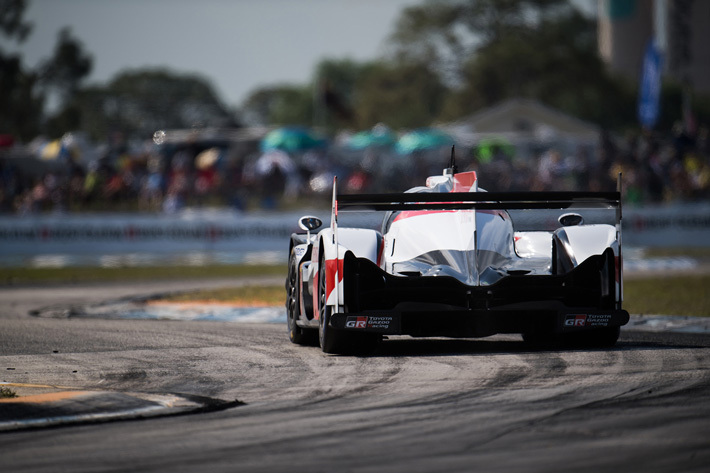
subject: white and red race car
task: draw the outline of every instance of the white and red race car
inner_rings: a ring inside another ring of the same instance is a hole
[[[614,192],[487,192],[479,188],[476,172],[457,173],[453,158],[450,166],[439,176],[428,177],[426,185],[399,194],[339,195],[334,179],[331,225],[315,233],[323,223],[316,217],[304,216],[298,223],[305,232],[291,235],[286,307],[290,340],[297,344],[319,344],[325,353],[354,353],[371,350],[386,335],[408,335],[416,337],[484,337],[500,333],[520,333],[527,342],[564,342],[611,346],[618,340],[620,327],[629,321],[629,313],[622,309],[621,209],[620,190]],[[540,209],[565,210],[554,230],[516,231],[511,212]],[[349,210],[386,211],[381,229],[339,227],[338,216]],[[570,209],[605,209],[614,213],[613,222],[586,224],[581,213],[570,213]]]

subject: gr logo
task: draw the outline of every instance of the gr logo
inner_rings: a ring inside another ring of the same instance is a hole
[[[583,314],[579,315],[567,315],[565,319],[564,325],[567,326],[581,327],[585,326],[586,322],[587,316]]]
[[[346,328],[366,328],[367,324],[367,317],[348,317],[346,320]]]

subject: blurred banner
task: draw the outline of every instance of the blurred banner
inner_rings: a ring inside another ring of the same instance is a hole
[[[661,77],[662,57],[655,40],[652,38],[648,43],[643,61],[639,98],[638,109],[638,117],[640,122],[644,127],[651,128],[656,124],[659,114],[659,104],[661,85]]]
[[[706,203],[689,204],[681,204],[650,206],[635,208],[628,206],[624,208],[623,223],[623,242],[628,245],[644,247],[705,247],[710,246],[710,204]]]
[[[300,214],[252,215],[240,215],[229,212],[210,212],[186,213],[179,215],[58,215],[10,216],[0,217],[0,256],[42,254],[144,252],[148,253],[192,251],[258,251],[280,249],[287,253],[289,234],[298,230],[297,221]]]

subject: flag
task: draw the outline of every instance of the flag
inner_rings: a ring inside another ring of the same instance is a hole
[[[662,57],[654,39],[652,37],[647,46],[643,61],[638,108],[638,117],[641,124],[646,127],[651,128],[656,124],[659,114],[659,107],[661,83],[661,75]]]

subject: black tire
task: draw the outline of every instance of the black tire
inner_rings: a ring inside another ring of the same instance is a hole
[[[559,342],[560,336],[555,333],[554,325],[554,321],[550,320],[547,320],[529,327],[522,335],[524,342],[536,348],[540,348],[549,347]]]
[[[523,340],[526,344],[538,347],[542,347],[544,346],[553,344],[555,339],[553,334],[544,334],[540,332],[532,331],[524,332],[522,335]]]
[[[304,329],[298,326],[296,322],[299,315],[299,299],[298,276],[298,268],[297,259],[295,254],[292,250],[289,260],[288,273],[286,284],[287,297],[286,301],[287,323],[289,334],[289,338],[291,342],[299,345],[313,345],[315,340],[314,330]]]
[[[564,334],[560,339],[560,344],[565,348],[575,349],[580,348],[608,348],[615,345],[620,335],[620,327],[605,327],[581,332]]]
[[[582,344],[591,347],[597,347],[604,348],[613,347],[616,343],[620,335],[620,327],[607,327],[584,333],[585,336],[582,341]]]

